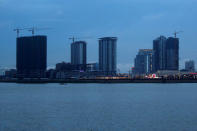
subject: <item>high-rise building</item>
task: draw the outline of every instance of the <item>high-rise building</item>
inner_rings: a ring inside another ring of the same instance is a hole
[[[153,50],[151,49],[140,49],[137,55],[136,56],[134,63],[135,63],[134,74],[139,74],[137,75],[143,74],[147,74],[152,73],[153,66],[152,65],[153,63],[152,62]]]
[[[177,38],[169,37],[166,42],[166,69],[169,70],[179,70],[179,39]]]
[[[45,36],[28,36],[26,37],[18,37],[17,40],[16,59],[17,77],[26,77],[35,78],[44,77],[47,65],[47,37]]]
[[[186,61],[185,64],[185,70],[189,71],[190,72],[195,72],[195,62],[192,60],[188,60],[190,61]]]
[[[154,40],[153,43],[153,54],[154,52],[153,57],[153,69],[155,72],[159,70],[165,70],[166,68],[166,49],[165,51],[166,47],[166,39],[167,41],[166,37],[162,36],[160,36],[160,37]]]
[[[160,36],[160,37],[154,40],[153,43],[153,71],[155,72],[159,70],[178,70],[179,68],[179,39],[177,38],[170,37],[167,39],[166,37],[162,36]]]
[[[104,37],[99,39],[99,70],[107,75],[111,75],[116,74],[117,62],[117,37]]]
[[[86,42],[84,41],[77,41],[71,44],[71,64],[75,66],[76,68],[76,70],[86,70],[87,57],[86,54],[87,56],[86,49]]]

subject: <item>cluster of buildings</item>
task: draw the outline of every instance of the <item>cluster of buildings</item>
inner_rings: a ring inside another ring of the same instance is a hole
[[[175,37],[171,37],[167,38],[165,36],[161,36],[153,40],[153,48],[151,49],[140,49],[134,61],[134,67],[132,70],[133,75],[136,76],[144,76],[149,74],[158,73],[156,74],[162,73],[162,75],[165,74],[176,74],[180,73],[179,68],[179,39]],[[195,72],[195,66],[194,61],[187,61],[185,64],[185,69],[180,71],[189,72]]]
[[[31,36],[17,37],[16,44],[16,69],[12,69],[4,73],[7,78],[17,78],[21,79],[28,78],[38,78],[61,79],[84,78],[88,78],[93,79],[99,77],[115,77],[120,78],[122,74],[117,74],[117,37],[103,37],[98,39],[99,48],[98,51],[98,63],[87,63],[87,43],[84,41],[73,41],[71,44],[71,55],[70,53],[71,61],[69,62],[63,62],[57,63],[54,69],[47,69],[47,36],[41,35]],[[194,73],[195,71],[195,64],[193,60],[186,61],[185,65],[185,69],[179,71],[179,39],[175,37],[171,37],[167,38],[163,36],[161,36],[154,40],[153,41],[153,49],[140,49],[134,60],[134,68],[132,68],[132,74],[122,75],[127,78],[132,76],[135,78],[139,76],[145,77],[151,75],[158,76],[173,75],[180,74],[180,72],[189,73],[187,72]]]
[[[87,63],[87,43],[84,41],[73,41],[71,44],[71,61],[67,63],[65,62],[60,63],[56,64],[56,68],[47,70],[47,36],[42,36],[33,36],[17,37],[16,47],[16,70],[11,70],[6,72],[6,76],[18,78],[46,78],[57,79],[76,78],[83,77],[88,78],[86,77],[105,76],[112,76],[116,75],[117,61],[116,51],[117,49],[117,37],[107,37],[99,38],[99,54],[98,63]]]

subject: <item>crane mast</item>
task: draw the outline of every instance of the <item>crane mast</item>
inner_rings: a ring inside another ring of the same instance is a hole
[[[176,31],[173,33],[175,38],[177,37],[177,34],[179,34],[183,32],[184,31]]]
[[[21,30],[25,30],[25,28],[15,28],[17,29],[13,29],[13,31],[16,31],[17,35],[17,39],[19,36],[19,34]]]

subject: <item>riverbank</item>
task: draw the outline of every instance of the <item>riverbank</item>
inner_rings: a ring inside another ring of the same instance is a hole
[[[9,83],[197,83],[197,79],[73,79],[59,80],[55,79],[54,80],[44,79],[27,79],[23,80],[11,79],[9,80],[0,80],[0,82]]]

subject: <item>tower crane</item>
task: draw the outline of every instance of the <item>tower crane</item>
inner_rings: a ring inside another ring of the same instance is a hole
[[[90,39],[94,37],[82,37],[78,38],[73,36],[73,37],[68,38],[70,41],[71,39],[74,44],[75,40],[80,39]]]
[[[76,39],[80,39],[75,37],[74,36],[67,39],[72,40],[73,44],[74,43]]]
[[[17,37],[19,37],[19,33],[21,30],[25,30],[27,28],[15,28],[17,29],[13,29],[13,31],[16,31],[17,35]]]
[[[33,37],[35,33],[35,31],[43,30],[47,30],[52,28],[41,28],[31,27],[33,28],[28,28],[28,31],[32,32]]]
[[[184,31],[176,31],[173,33],[175,38],[176,38],[177,34],[179,34],[183,32]]]

